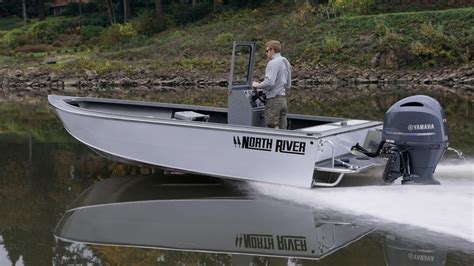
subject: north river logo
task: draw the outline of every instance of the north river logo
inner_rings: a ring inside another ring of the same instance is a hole
[[[408,126],[408,130],[411,131],[429,130],[431,130],[435,129],[434,124],[430,123],[432,124],[409,124]]]
[[[235,244],[236,248],[256,249],[271,250],[298,251],[308,251],[306,237],[302,236],[275,235],[265,234],[237,234],[235,240]]]
[[[306,142],[300,141],[293,141],[277,139],[265,138],[260,137],[240,136],[234,136],[233,141],[236,148],[255,150],[271,152],[275,152],[292,154],[303,155],[305,154]]]

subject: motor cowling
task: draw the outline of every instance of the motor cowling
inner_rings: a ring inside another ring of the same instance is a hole
[[[402,183],[431,184],[440,184],[432,177],[436,167],[442,157],[448,146],[447,122],[444,111],[438,101],[428,96],[422,95],[417,95],[405,98],[397,102],[389,108],[385,115],[382,133],[382,140],[385,144],[382,153],[388,155],[389,159],[384,174],[385,181],[392,182],[399,177],[403,177]]]

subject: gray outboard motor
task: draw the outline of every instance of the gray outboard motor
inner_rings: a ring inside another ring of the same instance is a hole
[[[382,154],[388,157],[388,161],[383,176],[384,180],[391,183],[401,176],[403,178],[402,184],[412,183],[419,184],[440,184],[433,178],[433,174],[437,165],[442,157],[448,146],[447,123],[444,111],[438,101],[428,96],[422,95],[416,95],[401,100],[397,102],[389,108],[385,115],[382,136],[382,141],[377,152],[371,153],[366,150],[357,144],[352,148],[362,152],[369,156],[374,157]]]
[[[390,157],[384,175],[384,179],[389,182],[393,181],[401,175],[403,176],[402,183],[410,182],[428,184],[440,184],[433,178],[433,174],[437,165],[442,157],[448,146],[447,123],[444,111],[438,101],[428,96],[422,95],[416,95],[400,100],[389,108],[385,115],[382,136],[382,140],[393,147],[386,151]]]

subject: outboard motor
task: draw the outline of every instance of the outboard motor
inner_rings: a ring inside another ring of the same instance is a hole
[[[403,179],[402,184],[412,183],[419,184],[440,184],[433,178],[433,174],[437,165],[442,157],[448,146],[447,123],[444,111],[438,101],[430,97],[423,95],[416,95],[400,100],[389,108],[385,115],[382,136],[382,141],[377,152],[371,153],[366,150],[357,144],[353,149],[358,150],[369,156],[374,157],[382,154],[388,156],[388,160],[383,177],[386,182],[394,182],[400,175]]]

